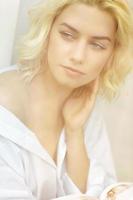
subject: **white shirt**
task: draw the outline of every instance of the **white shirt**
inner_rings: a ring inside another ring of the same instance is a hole
[[[6,200],[10,199],[17,200],[47,200],[58,197],[66,195],[75,194],[79,194],[81,193],[77,186],[73,182],[67,173],[65,166],[66,145],[65,140],[65,132],[64,127],[61,133],[58,145],[57,158],[57,165],[55,163],[46,150],[39,142],[34,132],[33,132],[18,118],[11,111],[4,107],[0,105],[0,200]],[[88,177],[88,182],[86,188],[86,194],[94,196],[98,196],[101,194],[105,187],[115,182],[116,178],[109,144],[104,123],[102,119],[97,112],[97,108],[95,107],[85,127],[85,143],[88,154],[90,161],[90,165]],[[0,69],[0,73],[11,70],[15,70],[17,69],[16,65]]]

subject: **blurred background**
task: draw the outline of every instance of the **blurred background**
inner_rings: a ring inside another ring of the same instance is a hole
[[[133,104],[133,73],[128,78],[120,92],[120,96],[114,100],[111,104],[104,101],[101,101],[99,106],[104,116],[111,143],[112,150],[116,169],[117,174],[119,181],[133,181]],[[0,34],[0,67],[7,66],[11,65],[16,63],[17,52],[15,48],[19,37],[25,33],[27,29],[28,25],[28,18],[27,11],[31,5],[36,4],[40,0],[11,0],[13,1],[5,0],[0,0],[0,25],[1,29]],[[133,6],[133,0],[128,0],[130,5]]]

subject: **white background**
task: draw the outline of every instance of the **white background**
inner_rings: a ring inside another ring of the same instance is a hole
[[[101,101],[101,109],[104,115],[111,142],[116,167],[119,180],[126,181],[133,181],[133,75],[130,75],[121,92],[120,97],[116,101],[111,104],[106,103]],[[15,63],[16,55],[15,47],[17,40],[22,33],[26,32],[28,24],[27,15],[27,11],[30,6],[40,0],[0,0],[0,66],[7,66],[11,64]],[[128,1],[133,4],[132,0]]]

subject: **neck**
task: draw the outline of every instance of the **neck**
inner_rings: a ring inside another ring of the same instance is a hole
[[[71,93],[73,91],[69,89],[71,88],[67,88],[60,85],[53,79],[49,72],[47,72],[44,74],[41,73],[35,76],[28,86],[28,99],[27,103],[28,107],[26,110],[29,112],[26,112],[26,118],[27,126],[29,127],[36,132],[40,134],[41,132],[46,132],[46,135],[49,131],[52,134],[56,132],[58,133],[56,135],[60,133],[60,131],[64,125],[64,120],[62,114],[62,108],[65,101]],[[43,130],[48,130],[46,131],[41,131]]]
[[[42,101],[43,103],[45,98],[45,102],[47,102],[52,105],[53,105],[55,109],[61,110],[62,107],[65,101],[69,96],[72,93],[73,89],[60,84],[54,79],[49,70],[48,69],[45,73],[41,73],[36,76],[33,80],[31,84],[32,91],[36,91],[31,93],[34,97],[34,101],[35,100],[41,104]]]

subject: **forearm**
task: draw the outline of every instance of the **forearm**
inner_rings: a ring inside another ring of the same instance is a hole
[[[66,129],[66,136],[67,150],[66,163],[67,171],[69,175],[73,181],[77,186],[80,190],[81,192],[85,192],[86,189],[87,179],[89,171],[89,161],[86,150],[84,142],[84,135],[83,130],[79,130],[74,133],[68,129]]]

